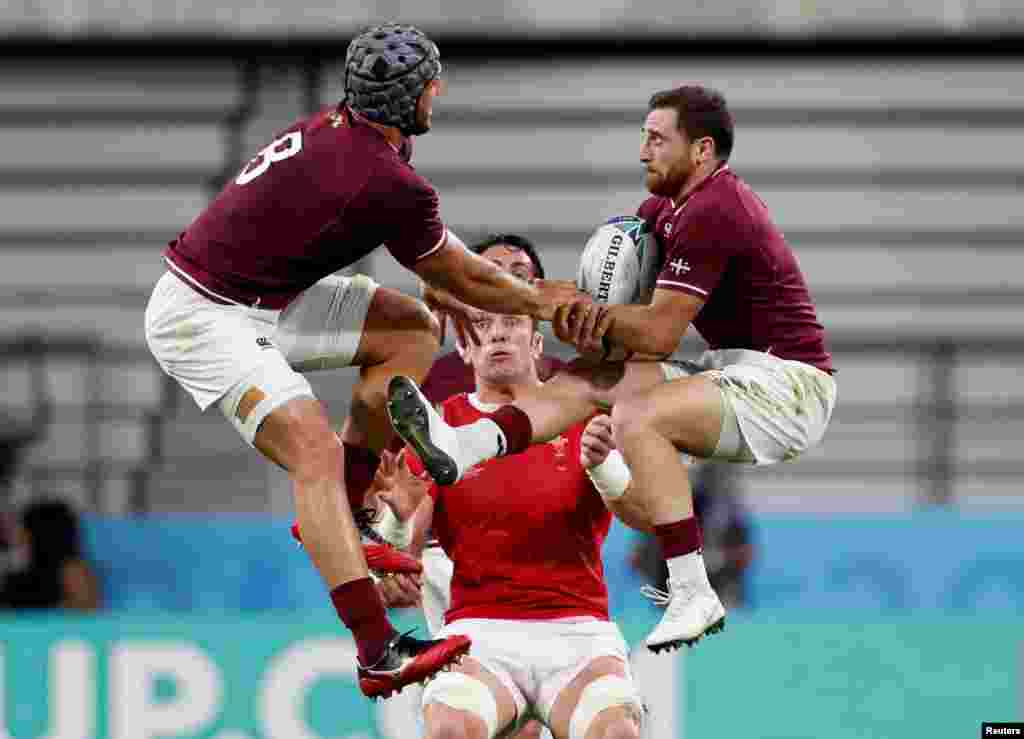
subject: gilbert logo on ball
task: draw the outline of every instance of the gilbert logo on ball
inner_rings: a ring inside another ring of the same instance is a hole
[[[660,256],[658,242],[648,230],[644,220],[634,216],[621,216],[612,219],[598,227],[588,240],[581,255],[577,279],[577,285],[600,303],[613,304],[646,303],[650,300],[660,266]]]

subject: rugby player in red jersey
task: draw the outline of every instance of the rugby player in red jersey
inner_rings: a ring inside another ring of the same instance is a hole
[[[391,577],[380,579],[379,586],[388,607],[406,607],[420,605],[431,636],[437,636],[444,624],[444,615],[451,603],[451,584],[453,565],[435,537],[428,536],[429,527],[411,517],[401,526],[387,516],[387,510],[383,510],[388,537],[395,537],[395,544],[409,547],[411,552],[421,554],[422,576],[396,573]],[[517,234],[495,234],[471,246],[471,250],[524,280],[543,279],[545,275],[542,262],[534,244],[529,239]],[[436,407],[448,398],[461,393],[473,393],[476,389],[475,373],[468,354],[460,347],[455,351],[446,353],[434,361],[422,385],[423,395]],[[538,379],[545,382],[566,364],[556,357],[542,353],[535,361]],[[539,723],[532,719],[508,739],[532,739],[545,735]]]
[[[633,525],[643,525],[642,512],[622,508],[618,500],[605,501],[599,491],[611,441],[609,417],[600,415],[588,424],[578,423],[546,443],[532,445],[519,454],[489,460],[466,471],[462,479],[449,487],[432,484],[413,517],[419,527],[430,526],[453,565],[448,608],[440,635],[462,634],[473,638],[472,652],[460,666],[437,677],[425,690],[422,699],[427,738],[486,739],[515,732],[532,716],[542,721],[558,739],[626,739],[639,736],[641,704],[630,674],[627,648],[616,625],[609,621],[607,591],[600,552],[611,522],[610,507]],[[464,354],[474,369],[476,391],[452,396],[441,405],[441,414],[451,424],[471,423],[485,417],[527,389],[540,385],[535,364],[542,350],[542,337],[528,316],[506,316],[477,311],[474,320],[481,344],[467,347]],[[415,476],[423,467],[413,456],[405,469],[405,453],[396,462],[389,453],[377,474],[377,494],[403,519],[412,507],[408,500],[425,492]]]
[[[168,270],[156,284],[145,314],[146,341],[157,362],[189,392],[202,410],[215,404],[247,442],[290,473],[303,543],[328,587],[341,621],[352,631],[358,648],[360,687],[369,696],[386,696],[455,662],[470,646],[463,636],[430,643],[395,633],[368,574],[360,533],[352,518],[376,472],[378,454],[393,437],[384,406],[388,381],[396,373],[422,379],[436,353],[447,315],[464,327],[465,303],[551,320],[556,303],[575,299],[573,285],[549,282],[525,283],[468,251],[439,218],[437,191],[410,166],[411,137],[429,131],[434,99],[442,90],[439,49],[415,27],[387,23],[362,32],[349,44],[345,65],[345,101],[287,128],[255,156],[164,252]],[[424,303],[377,285],[366,276],[342,277],[334,274],[382,245],[426,283]],[[339,441],[302,371],[359,366],[349,419]],[[404,566],[401,557],[384,558],[383,568]],[[443,314],[440,325],[427,306]]]
[[[636,498],[649,512],[669,567],[669,591],[655,598],[667,607],[662,620],[645,642],[654,651],[690,644],[724,626],[725,609],[709,584],[701,553],[701,532],[694,514],[687,470],[679,452],[714,460],[765,464],[794,459],[822,439],[834,406],[837,391],[824,331],[797,260],[761,199],[727,166],[734,139],[733,118],[721,93],[701,86],[686,86],[653,94],[644,126],[640,155],[650,196],[638,210],[662,245],[663,261],[652,301],[646,305],[577,305],[560,308],[553,325],[558,338],[575,344],[583,357],[550,381],[499,409],[493,417],[458,427],[446,422],[424,401],[413,381],[398,377],[391,383],[389,407],[396,429],[415,448],[435,480],[449,484],[485,458],[521,452],[531,443],[548,440],[601,407],[611,406],[616,442],[633,475],[628,498]],[[696,362],[668,362],[690,324],[706,339],[710,349]],[[609,350],[630,352],[652,361],[598,361]]]

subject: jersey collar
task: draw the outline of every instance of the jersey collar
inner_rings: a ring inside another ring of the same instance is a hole
[[[674,213],[676,215],[684,208],[687,203],[695,194],[703,189],[713,180],[721,174],[725,172],[731,171],[727,163],[723,162],[710,174],[697,184],[695,188],[685,195],[677,205],[673,199]]]

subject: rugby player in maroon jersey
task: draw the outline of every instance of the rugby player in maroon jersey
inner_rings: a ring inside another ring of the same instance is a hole
[[[679,452],[712,460],[765,464],[794,459],[821,440],[834,408],[836,389],[825,334],[796,257],[762,201],[727,165],[734,139],[733,118],[721,93],[695,84],[653,94],[642,130],[640,158],[650,196],[638,210],[660,242],[664,261],[649,305],[573,305],[559,308],[553,325],[558,338],[575,344],[582,355],[567,370],[484,419],[458,427],[445,422],[422,397],[412,379],[396,378],[391,384],[389,406],[395,428],[414,447],[435,480],[448,485],[481,460],[522,451],[532,443],[548,440],[602,407],[611,407],[615,440],[633,475],[626,499],[634,499],[649,512],[669,567],[669,591],[650,594],[667,609],[662,620],[645,642],[654,652],[691,643],[724,627],[725,610],[707,580],[685,462]],[[710,347],[697,361],[674,361],[672,356],[691,323]],[[606,361],[609,351],[633,353],[632,361]]]
[[[550,320],[558,303],[580,299],[571,283],[522,281],[469,251],[439,218],[437,191],[410,166],[411,137],[430,130],[434,98],[443,91],[438,47],[415,27],[387,23],[361,32],[348,47],[344,72],[345,101],[290,126],[259,152],[165,251],[167,270],[155,287],[145,313],[147,343],[161,367],[184,387],[204,411],[214,403],[248,443],[290,473],[303,543],[327,585],[340,618],[353,633],[358,649],[360,687],[368,696],[385,697],[450,665],[470,648],[466,637],[424,642],[395,632],[369,576],[360,533],[370,527],[353,519],[374,476],[379,454],[394,437],[384,408],[388,381],[397,373],[421,380],[433,360],[448,316],[464,331],[467,305]],[[423,302],[379,286],[363,275],[344,277],[334,274],[383,245],[427,284]],[[302,372],[359,366],[350,415],[339,439]],[[375,563],[382,569],[407,567],[409,561],[395,554]]]

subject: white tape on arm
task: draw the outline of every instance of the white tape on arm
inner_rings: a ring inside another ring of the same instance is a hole
[[[382,510],[374,527],[377,532],[383,539],[397,548],[404,549],[410,545],[412,538],[412,517],[404,522],[399,521],[389,505],[382,505]]]
[[[603,499],[611,501],[621,498],[625,493],[631,481],[631,474],[619,450],[612,450],[601,464],[586,470],[588,476]]]

